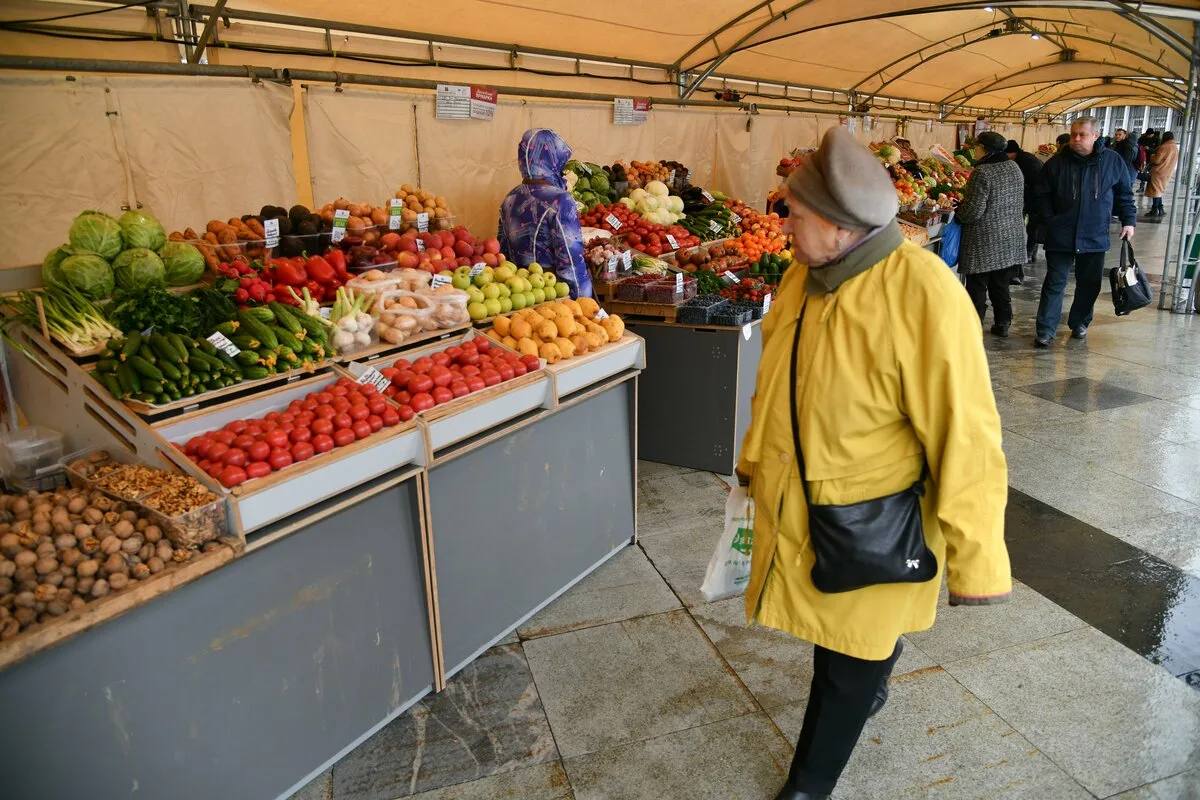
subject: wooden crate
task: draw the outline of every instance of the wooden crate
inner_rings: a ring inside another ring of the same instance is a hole
[[[624,318],[642,318],[672,322],[676,320],[679,307],[675,305],[614,300],[609,300],[604,305],[605,310],[610,314],[617,314]]]
[[[312,368],[300,368],[254,380],[245,380],[228,387],[208,391],[165,404],[158,405],[147,403],[134,399],[126,399],[122,401],[131,409],[149,421],[156,422],[188,412],[211,408],[322,373],[328,372],[332,362],[327,359],[314,364]]]

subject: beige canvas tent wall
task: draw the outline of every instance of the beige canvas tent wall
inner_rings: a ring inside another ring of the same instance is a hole
[[[699,179],[757,204],[775,183],[774,164],[792,148],[813,146],[829,126],[849,123],[861,140],[890,138],[900,125],[914,144],[955,146],[955,123],[985,116],[992,127],[1032,148],[1062,131],[1061,111],[1111,102],[1182,105],[1199,2],[1173,2],[1158,7],[1175,16],[1149,15],[1112,1],[1068,0],[985,10],[983,3],[812,0],[792,3],[671,1],[653,6],[622,0],[599,7],[571,2],[490,3],[483,0],[447,0],[432,14],[415,16],[410,5],[374,1],[346,2],[231,0],[210,29],[213,8],[194,3],[183,17],[175,0],[126,9],[109,2],[17,0],[0,8],[0,20],[25,20],[0,29],[0,64],[11,67],[21,57],[123,60],[163,66],[197,58],[197,42],[208,29],[202,60],[233,73],[253,64],[275,78],[315,69],[328,81],[221,78],[102,76],[74,70],[0,73],[0,100],[8,110],[0,121],[0,163],[7,167],[0,212],[37,218],[38,233],[0,245],[0,267],[38,262],[80,208],[142,203],[173,229],[256,209],[261,203],[322,202],[338,195],[381,201],[401,182],[422,182],[453,199],[462,222],[481,232],[493,230],[497,203],[517,179],[514,145],[531,124],[557,128],[589,160],[669,158],[688,163]],[[493,122],[436,120],[428,85],[436,81],[508,86]],[[654,97],[650,121],[640,126],[613,126],[611,96]],[[717,90],[737,91],[741,102],[717,102]]]

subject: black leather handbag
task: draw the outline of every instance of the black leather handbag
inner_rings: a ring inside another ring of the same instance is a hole
[[[1111,269],[1109,275],[1111,294],[1116,316],[1128,315],[1133,311],[1149,305],[1153,300],[1153,292],[1145,275],[1138,264],[1129,239],[1121,239],[1120,265]]]
[[[934,579],[938,569],[936,558],[925,543],[920,500],[924,496],[927,467],[923,466],[920,478],[909,488],[891,495],[847,505],[817,505],[812,502],[805,474],[805,464],[799,434],[797,398],[797,359],[806,302],[797,321],[790,362],[791,423],[795,453],[808,511],[809,535],[816,559],[810,575],[816,588],[825,593],[839,593],[883,583],[919,583]]]

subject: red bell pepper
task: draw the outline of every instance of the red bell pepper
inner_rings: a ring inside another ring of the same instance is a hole
[[[345,254],[342,250],[335,248],[326,253],[325,259],[333,268],[343,282],[350,280],[352,277],[348,270]]]
[[[309,279],[325,285],[337,285],[342,282],[334,268],[326,259],[320,256],[312,256],[305,262],[305,270]]]
[[[293,286],[302,286],[308,280],[302,261],[298,259],[273,259],[272,264],[274,268],[272,277],[275,284],[281,284]]]
[[[327,290],[321,284],[314,280],[310,280],[305,285],[313,299],[318,302],[322,302]]]

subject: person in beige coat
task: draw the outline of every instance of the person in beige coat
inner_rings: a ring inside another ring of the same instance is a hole
[[[1150,161],[1150,179],[1145,196],[1152,199],[1152,207],[1148,215],[1149,218],[1164,217],[1165,213],[1163,205],[1163,198],[1168,184],[1173,176],[1178,160],[1178,145],[1172,132],[1166,132]]]

